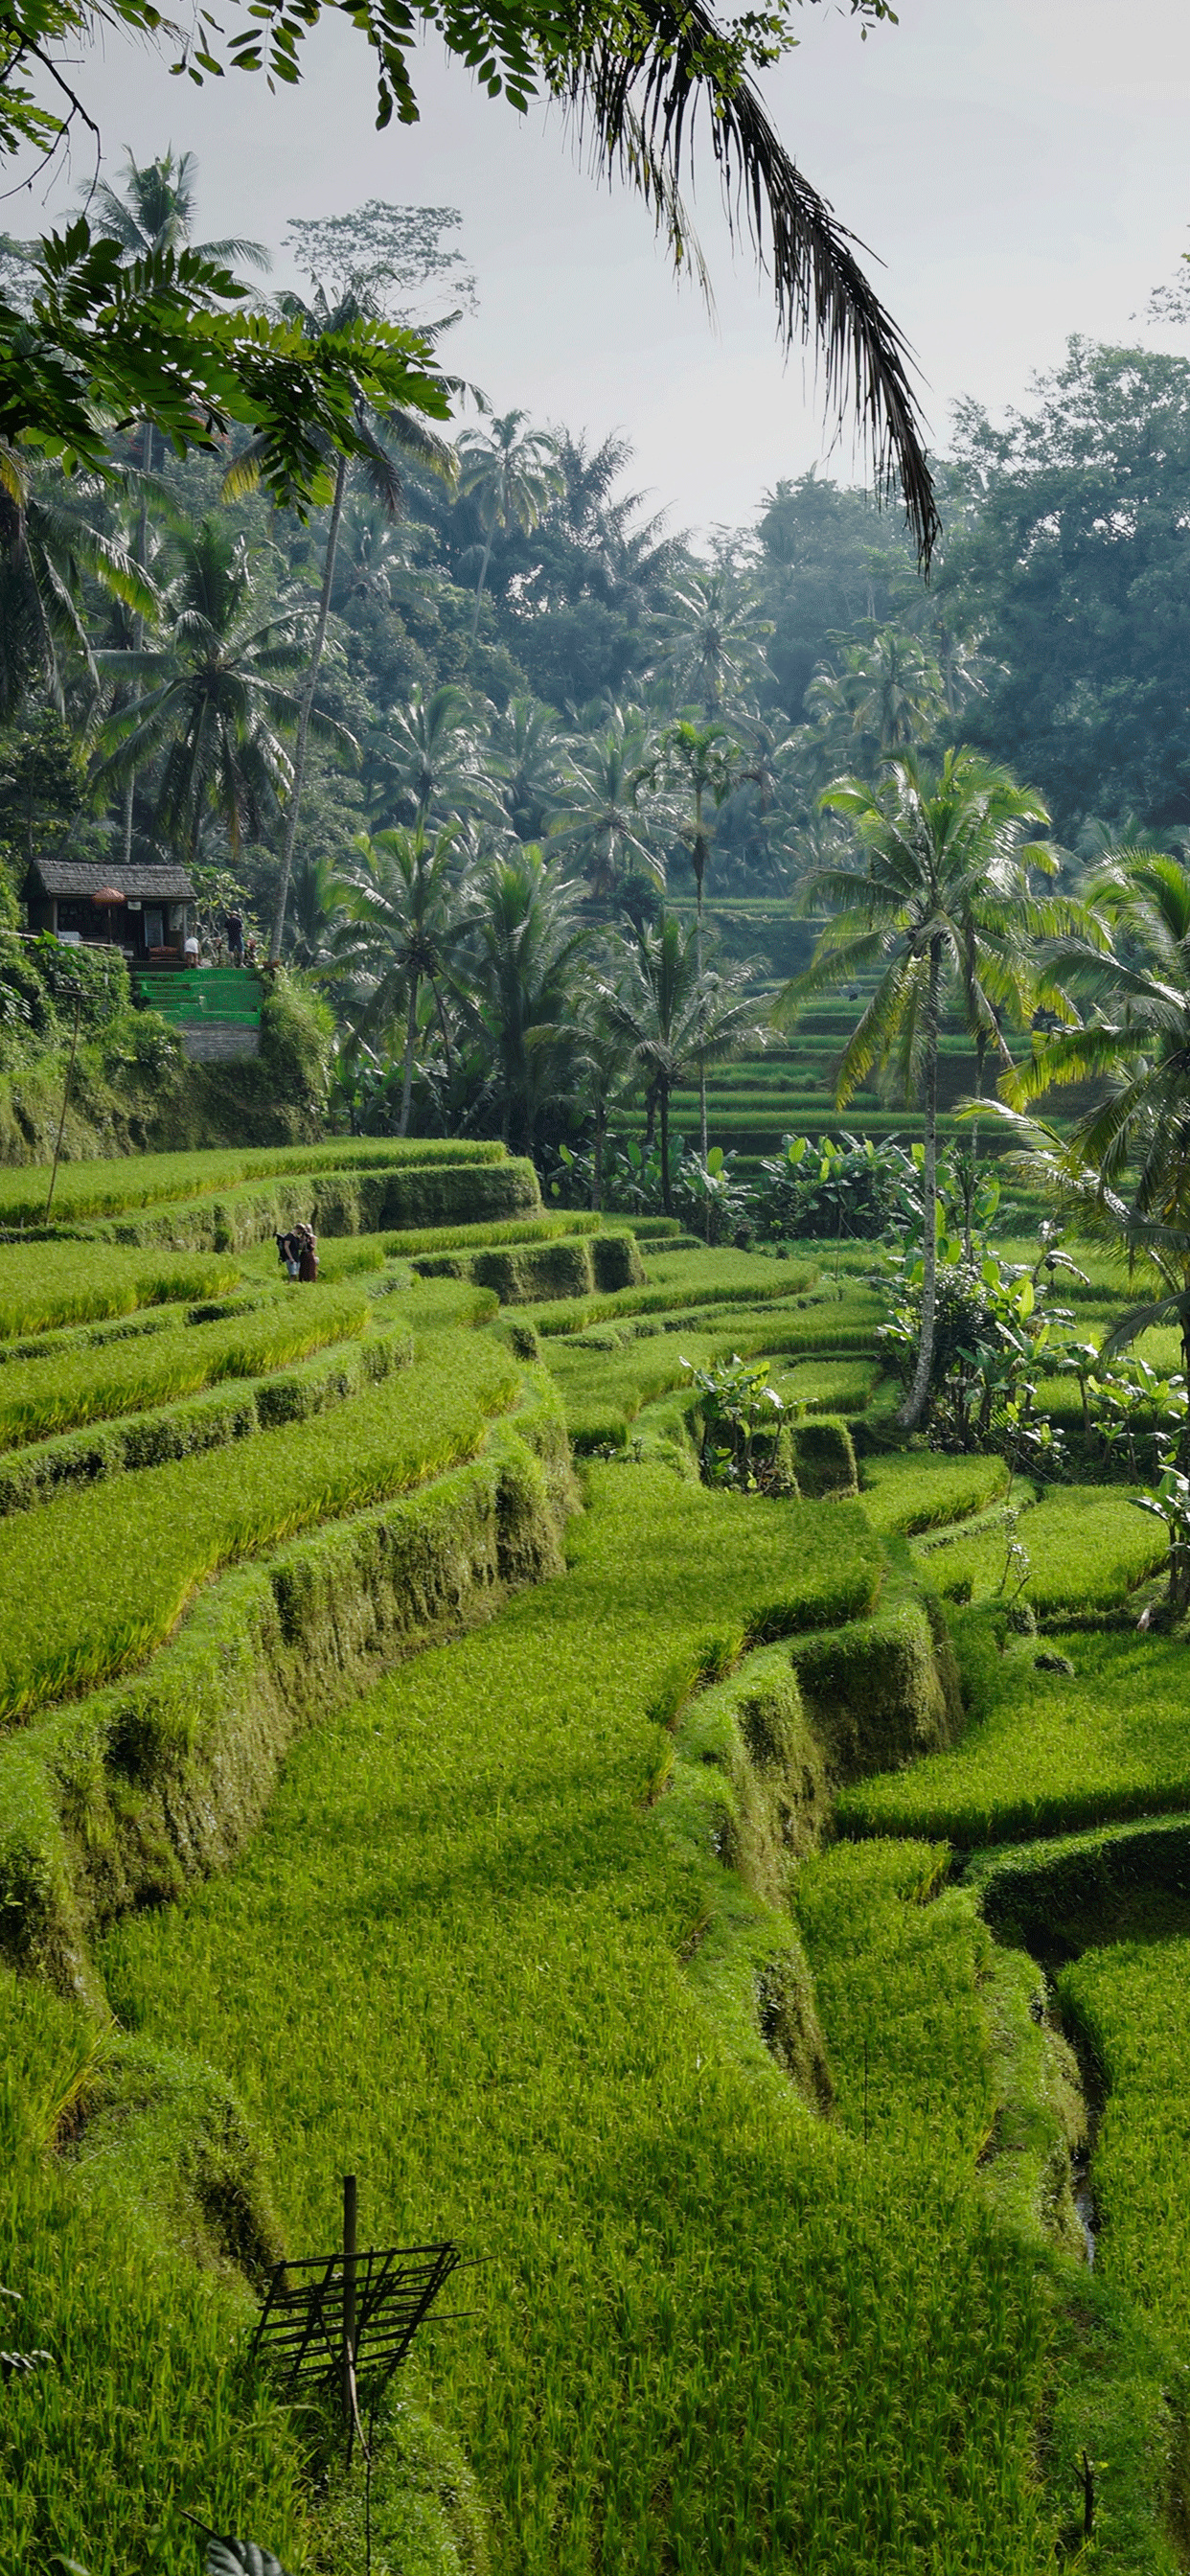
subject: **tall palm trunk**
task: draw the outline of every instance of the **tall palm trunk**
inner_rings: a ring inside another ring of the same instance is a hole
[[[976,1114],[972,1121],[971,1136],[971,1168],[964,1213],[964,1254],[968,1264],[973,1258],[973,1210],[978,1184],[979,1114],[982,1104],[984,1069],[988,1040],[982,1029],[976,1040],[977,1067],[976,1090]]]
[[[123,824],[123,862],[125,869],[131,865],[133,829],[134,775],[130,774],[125,790]],[[139,511],[134,549],[134,559],[142,571],[147,568],[148,552],[148,521],[147,504],[142,495]],[[138,612],[134,615],[132,636],[133,650],[139,653],[143,643],[144,631],[144,619]],[[149,457],[150,468],[152,453],[150,442]]]
[[[700,987],[703,969],[703,894],[705,870],[705,856],[702,843],[702,795],[699,789],[696,794],[695,874],[696,878],[696,969]],[[700,1045],[698,1059],[698,1068],[701,1160],[705,1172],[708,1156],[708,1128],[705,1055]]]
[[[349,461],[343,454],[338,461],[316,626],[311,652],[310,665],[300,713],[279,885],[270,943],[269,961],[274,967],[279,963],[304,778],[308,731],[327,628],[338,541]]]
[[[490,562],[496,524],[496,520],[494,516],[489,527],[480,568],[469,640],[469,649],[474,647],[477,637],[481,601]]]
[[[415,974],[411,976],[407,1012],[403,1076],[402,1099],[398,1135],[403,1138],[407,1135],[410,1112],[419,977]]]
[[[673,1216],[669,1145],[669,1080],[663,1076],[658,1083],[660,1130],[660,1146],[663,1212],[668,1217]]]
[[[899,1427],[908,1430],[916,1428],[925,1408],[932,1368],[935,1332],[937,1268],[937,1090],[939,1011],[942,941],[937,936],[930,943],[925,1032],[924,1164],[923,1175],[923,1273],[920,1339],[913,1379],[907,1396],[896,1417]]]

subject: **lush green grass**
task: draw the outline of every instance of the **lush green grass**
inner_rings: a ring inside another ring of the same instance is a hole
[[[838,1844],[801,1865],[793,1886],[793,1907],[815,1978],[817,2002],[835,2083],[837,2111],[851,2135],[920,2157],[927,2171],[944,2162],[949,2172],[970,2176],[988,2140],[999,2101],[985,1995],[994,1946],[966,1891],[944,1888],[947,1848],[910,1840]]]
[[[1091,1950],[1059,1976],[1059,2000],[1095,2063],[1106,2095],[1096,2140],[1092,2177],[1099,2229],[1095,2261],[1104,2278],[1127,2293],[1171,2346],[1180,2376],[1190,2364],[1190,2215],[1183,2186],[1190,2146],[1190,1939],[1176,1938]]]
[[[1052,2544],[1032,2465],[1048,2320],[1030,2251],[993,2221],[979,2189],[960,2174],[924,2191],[916,2169],[811,2116],[777,2069],[744,2068],[706,1993],[678,1964],[700,1943],[719,1878],[648,1806],[672,1750],[661,1724],[694,1672],[776,1618],[840,1615],[870,1595],[872,1569],[855,1509],[754,1504],[685,1487],[659,1470],[597,1469],[569,1578],[524,1596],[489,1629],[414,1662],[299,1749],[258,1839],[233,1878],[111,1934],[104,1957],[114,2007],[145,2041],[160,2032],[228,2071],[267,2140],[269,2177],[292,2248],[333,2238],[340,2170],[362,2171],[367,2232],[413,2238],[448,2229],[483,2258],[472,2321],[424,2340],[406,2383],[458,2426],[495,2514],[495,2563],[511,2571],[812,2569],[819,2576],[945,2568],[957,2576],[1035,2576]],[[155,2465],[148,2445],[135,2482],[113,2497],[106,2459],[94,2459],[91,2528],[72,2499],[72,2533],[98,2547],[97,2576],[112,2576]],[[10,2445],[6,2493],[45,2528],[62,2487],[53,2453]],[[253,2461],[254,2528],[269,2528],[267,2474]],[[186,2563],[168,2513],[159,2563],[164,2576]]]
[[[234,1256],[154,1252],[75,1242],[42,1242],[37,1244],[0,1246],[0,1341],[37,1333],[53,1326],[128,1314],[141,1307],[215,1297],[234,1286],[240,1267]]]
[[[880,1375],[876,1364],[860,1359],[833,1360],[800,1360],[790,1369],[773,1368],[771,1381],[784,1402],[815,1412],[857,1413],[866,1409]]]
[[[683,1335],[657,1334],[612,1350],[577,1349],[557,1336],[546,1342],[547,1362],[562,1392],[571,1439],[581,1454],[606,1444],[621,1445],[631,1424],[644,1406],[666,1393],[682,1388],[692,1393],[691,1367],[708,1367],[715,1356],[717,1345],[698,1331]]]
[[[1038,1504],[1023,1502],[1016,1534],[1030,1561],[1026,1594],[1039,1615],[1049,1616],[1105,1610],[1118,1605],[1137,1584],[1158,1571],[1167,1557],[1167,1538],[1161,1523],[1136,1508],[1118,1486],[1049,1486]],[[990,1527],[976,1536],[940,1542],[928,1547],[929,1580],[944,1597],[957,1601],[986,1600],[1000,1592],[1005,1569],[1006,1539],[1003,1528]],[[1017,1576],[1010,1572],[1008,1591],[1016,1590]]]
[[[101,1352],[85,1351],[47,1365],[45,1358],[12,1363],[0,1373],[0,1450],[43,1438],[63,1429],[181,1399],[223,1379],[257,1376],[362,1331],[370,1318],[369,1302],[359,1291],[344,1287],[311,1295],[302,1286],[250,1313],[114,1344]]]
[[[357,1171],[447,1162],[484,1163],[502,1160],[505,1149],[498,1144],[460,1141],[341,1138],[315,1146],[163,1153],[61,1164],[54,1187],[52,1214],[55,1223],[105,1216],[255,1180],[351,1168]],[[49,1166],[0,1167],[0,1226],[31,1226],[43,1222],[50,1177]]]
[[[502,1154],[497,1158],[454,1158],[347,1165],[332,1164],[234,1183],[218,1191],[206,1186],[197,1196],[130,1209],[96,1224],[95,1233],[130,1246],[161,1242],[184,1248],[251,1246],[289,1228],[297,1218],[311,1223],[319,1235],[336,1237],[502,1220],[534,1215],[540,1211],[538,1180],[532,1162]]]
[[[378,1330],[341,1340],[307,1358],[255,1378],[240,1378],[194,1396],[144,1411],[125,1413],[39,1441],[0,1456],[0,1514],[29,1509],[73,1485],[96,1485],[102,1478],[187,1457],[251,1437],[259,1430],[304,1420],[314,1413],[329,1410],[383,1378],[412,1358],[413,1332],[402,1311],[381,1309]]]
[[[1008,1491],[1008,1467],[999,1456],[952,1458],[920,1450],[864,1459],[863,1468],[863,1506],[872,1526],[885,1535],[913,1535],[961,1521],[984,1510]]]
[[[21,2300],[3,2307],[5,2345],[49,2349],[53,2360],[31,2377],[12,2376],[0,2412],[0,2562],[16,2576],[42,2576],[55,2549],[80,2560],[96,2576],[123,2576],[132,2566],[194,2573],[195,2537],[175,2521],[175,2498],[184,2497],[221,2531],[242,2527],[245,2499],[267,2494],[268,2539],[285,2549],[301,2528],[302,2466],[298,2428],[243,2364],[255,2304],[245,2280],[219,2252],[217,2232],[204,2230],[201,2194],[222,2195],[229,2220],[255,2178],[253,2151],[234,2107],[209,2075],[163,2052],[156,2083],[145,2062],[121,2124],[129,2141],[130,2110],[142,2113],[140,2151],[79,2166],[68,2145],[80,2115],[96,2102],[110,2045],[82,2008],[0,1968],[0,2144],[6,2184],[0,2199],[0,2281]],[[177,2535],[165,2560],[157,2536],[163,2513]],[[173,2118],[164,2133],[154,2102],[172,2096]]]
[[[416,1366],[302,1424],[289,1424],[221,1450],[126,1474],[89,1491],[74,1492],[0,1524],[0,1718],[20,1717],[60,1693],[95,1686],[144,1656],[167,1635],[199,1584],[219,1568],[301,1529],[398,1492],[476,1452],[490,1417],[514,1402],[518,1380],[512,1359],[489,1335],[429,1337]]]
[[[809,1287],[814,1275],[812,1264],[769,1260],[764,1256],[717,1249],[677,1252],[646,1246],[647,1286],[530,1306],[524,1310],[543,1336],[580,1331],[592,1323],[631,1315],[669,1315],[707,1305],[746,1305],[789,1297]]]
[[[1061,1640],[1074,1674],[1036,1671],[1037,1642],[1024,1639],[985,1669],[986,1710],[955,1750],[927,1757],[910,1770],[861,1782],[841,1793],[838,1819],[846,1832],[948,1838],[965,1848],[1090,1827],[1110,1821],[1190,1807],[1190,1721],[1184,1644],[1147,1635],[1069,1634]]]

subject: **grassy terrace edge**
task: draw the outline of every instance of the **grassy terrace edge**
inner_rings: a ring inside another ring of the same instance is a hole
[[[561,1569],[560,1532],[572,1498],[565,1427],[552,1385],[543,1372],[529,1371],[521,1410],[491,1427],[481,1454],[414,1493],[365,1509],[229,1573],[202,1595],[178,1631],[142,1672],[0,1738],[0,1956],[82,1994],[90,1987],[88,1944],[92,1929],[126,1907],[179,1894],[188,1876],[227,1866],[263,1813],[292,1737],[353,1697],[403,1655],[493,1614],[511,1589]]]

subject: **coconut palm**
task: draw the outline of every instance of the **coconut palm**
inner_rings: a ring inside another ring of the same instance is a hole
[[[532,1153],[541,1108],[558,1085],[575,1043],[575,1005],[581,958],[589,936],[577,918],[576,901],[580,889],[548,867],[540,847],[531,846],[489,863],[474,882],[466,979],[473,1011],[486,1034],[498,1068],[502,1138],[516,1150]]]
[[[270,252],[260,243],[236,236],[192,245],[198,163],[193,153],[184,151],[175,157],[171,148],[149,164],[139,165],[130,151],[125,153],[123,194],[101,180],[82,201],[94,235],[116,240],[131,261],[193,247],[210,262],[244,261],[262,271],[271,266]]]
[[[1000,1084],[1010,1111],[1018,1112],[1053,1087],[1094,1080],[1098,1096],[1064,1137],[1034,1135],[1031,1173],[1129,1257],[1149,1263],[1164,1292],[1155,1303],[1138,1306],[1115,1327],[1110,1340],[1118,1347],[1154,1321],[1179,1324],[1185,1364],[1190,1375],[1190,867],[1183,858],[1144,846],[1116,850],[1098,868],[1085,889],[1090,918],[1081,936],[1064,940],[1055,953],[1055,969],[1091,1007],[1084,1024],[1038,1036],[1031,1057]]]
[[[663,888],[666,867],[657,835],[670,836],[674,823],[672,804],[657,789],[657,746],[640,711],[615,709],[607,729],[574,751],[554,835],[556,842],[582,865],[594,892],[603,896],[613,892],[631,870],[642,870]]]
[[[741,754],[723,726],[711,723],[700,727],[683,719],[668,730],[663,749],[665,775],[684,798],[685,810],[678,827],[689,856],[696,890],[696,956],[700,974],[703,961],[703,918],[704,888],[714,829],[712,815],[725,802],[741,765]],[[700,1152],[705,1167],[708,1149],[705,1062],[700,1064],[698,1077],[700,1108]]]
[[[454,881],[458,826],[448,826],[431,839],[420,822],[413,830],[393,829],[356,838],[355,859],[340,866],[336,876],[344,919],[331,942],[336,964],[362,980],[366,997],[359,1025],[360,1036],[386,1032],[404,1011],[403,1091],[397,1134],[408,1133],[419,1009],[423,985],[430,989],[443,1040],[449,1084],[452,1052],[444,1000],[450,964],[465,929]]]
[[[730,569],[722,565],[712,571],[692,574],[670,594],[667,644],[662,665],[670,677],[680,702],[696,697],[708,722],[718,719],[728,702],[745,696],[759,671],[761,642],[773,630],[758,602]]]
[[[750,992],[747,970],[709,971],[702,967],[695,928],[685,930],[676,916],[661,911],[654,925],[642,925],[631,940],[620,942],[621,972],[600,986],[610,1026],[627,1041],[632,1059],[656,1097],[659,1115],[663,1208],[672,1216],[669,1115],[672,1091],[698,1066],[725,1060],[757,1042],[762,1033],[762,1007]]]
[[[606,979],[601,979],[594,988],[586,987],[578,996],[575,1018],[577,1047],[574,1063],[577,1107],[590,1118],[592,1138],[591,1207],[602,1211],[606,1144],[611,1110],[630,1084],[635,1064],[634,1047],[621,1022],[613,1017],[608,1004]]]
[[[416,684],[407,708],[391,710],[384,730],[369,737],[367,756],[372,782],[372,801],[378,812],[415,827],[452,820],[481,820],[497,826],[507,822],[496,789],[481,756],[474,703],[467,691],[449,682],[429,691]]]
[[[469,642],[476,640],[482,598],[496,530],[515,525],[527,533],[535,526],[543,510],[560,485],[556,441],[546,433],[522,428],[528,415],[521,409],[492,420],[488,433],[474,429],[462,431],[458,443],[460,490],[475,503],[485,533]]]
[[[290,939],[289,958],[292,963],[311,969],[324,967],[332,955],[332,934],[341,920],[346,892],[333,860],[324,853],[308,854],[294,869],[289,910]]]
[[[130,151],[125,154],[123,195],[106,182],[99,182],[82,203],[94,235],[118,242],[126,264],[179,254],[191,247],[200,257],[223,267],[235,259],[266,271],[272,263],[264,245],[242,237],[227,237],[197,245],[192,244],[197,174],[196,156],[187,151],[175,157],[171,148],[148,164],[138,164]],[[133,557],[142,568],[150,562],[147,480],[159,460],[158,435],[150,421],[141,421],[138,432],[141,477],[132,540]],[[135,778],[129,771],[124,788],[123,853],[125,864],[131,859]],[[129,650],[140,651],[144,641],[143,615],[136,614],[127,639]]]
[[[805,889],[805,908],[839,907],[820,935],[811,967],[785,987],[772,1013],[778,1027],[790,1028],[803,1000],[875,969],[880,977],[835,1072],[835,1102],[842,1109],[872,1067],[896,1061],[907,1098],[921,1097],[924,1119],[924,1207],[921,1336],[912,1382],[898,1418],[904,1428],[916,1427],[926,1403],[933,1355],[936,1289],[937,1068],[941,1018],[948,1003],[957,1002],[971,1035],[1010,1062],[999,1014],[1009,1009],[1024,1019],[1039,1000],[1067,1010],[1066,996],[1038,963],[1036,943],[1078,926],[1075,907],[1034,895],[1029,870],[1055,871],[1050,848],[1023,840],[1023,828],[1049,819],[1039,797],[969,748],[948,751],[938,772],[929,771],[907,753],[894,760],[879,785],[846,778],[827,790],[822,803],[848,818],[859,845],[858,860],[821,869]]]
[[[489,776],[497,783],[504,812],[518,841],[540,842],[566,798],[567,740],[554,709],[523,692],[514,697],[492,728],[488,764]]]
[[[453,483],[457,469],[453,450],[414,413],[399,404],[371,413],[358,392],[354,406],[355,452],[351,458],[324,442],[330,506],[318,601],[300,710],[270,946],[271,963],[279,960],[305,774],[307,745],[330,612],[340,528],[350,472],[365,480],[372,497],[393,520],[403,507],[403,483],[397,455]],[[277,299],[283,318],[298,325],[311,345],[333,343],[360,323],[377,318],[373,299],[350,288],[333,306],[317,284],[309,301],[289,292]],[[257,484],[266,443],[255,439],[234,462],[224,480],[223,497],[236,498]]]
[[[157,795],[157,823],[189,860],[199,861],[206,820],[217,813],[236,852],[245,833],[261,839],[292,783],[292,767],[280,735],[297,724],[301,702],[284,681],[301,670],[305,657],[305,613],[293,608],[263,614],[263,584],[251,548],[219,519],[209,518],[173,539],[179,569],[163,595],[160,646],[153,650],[97,652],[96,663],[119,684],[135,683],[138,693],[109,716],[97,782],[120,786],[149,762],[162,759]],[[320,729],[343,747],[351,744],[343,729],[323,720]]]
[[[868,642],[844,647],[838,670],[819,672],[808,689],[806,703],[820,738],[822,759],[836,770],[841,761],[873,769],[894,753],[922,743],[935,735],[947,711],[946,685],[938,662],[919,638],[899,628],[882,628]]]
[[[88,479],[68,486],[60,474],[29,451],[0,442],[0,722],[11,722],[30,686],[38,684],[60,712],[71,665],[95,688],[96,672],[83,609],[83,575],[88,574],[134,615],[154,612],[159,601],[153,580],[126,545],[89,524],[83,506],[97,496],[98,486]]]

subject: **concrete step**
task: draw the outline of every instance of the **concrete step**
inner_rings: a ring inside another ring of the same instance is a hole
[[[242,1023],[209,1021],[205,1022],[174,1022],[186,1059],[197,1062],[229,1061],[255,1058],[260,1052],[260,1029]]]

